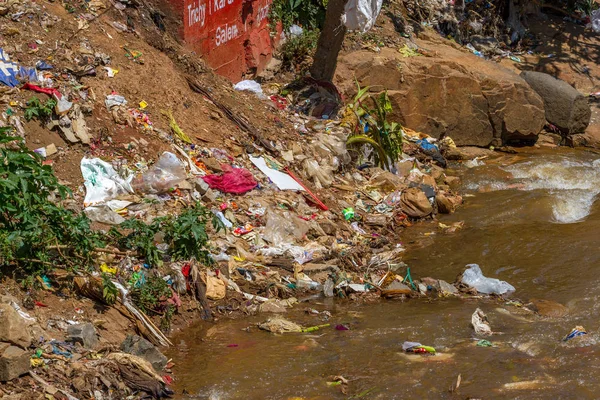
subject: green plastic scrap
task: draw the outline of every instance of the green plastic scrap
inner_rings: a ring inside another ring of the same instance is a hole
[[[412,279],[410,271],[410,267],[407,267],[407,273],[404,279],[404,282],[409,282],[413,290],[417,290],[417,288]]]
[[[493,345],[490,341],[483,339],[482,339],[477,342],[477,346],[482,347],[493,347]]]

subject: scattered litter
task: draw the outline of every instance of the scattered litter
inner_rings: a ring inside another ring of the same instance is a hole
[[[495,294],[502,295],[516,290],[513,286],[506,282],[493,278],[488,278],[484,276],[478,264],[468,264],[467,267],[462,276],[461,282],[483,294]]]

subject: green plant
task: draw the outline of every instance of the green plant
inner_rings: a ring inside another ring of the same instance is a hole
[[[282,45],[279,51],[282,64],[286,67],[293,67],[301,64],[310,57],[312,56],[316,48],[320,32],[316,29],[311,31],[305,31],[300,35],[291,37],[284,43]]]
[[[377,96],[373,96],[368,93],[369,87],[361,88],[357,82],[357,94],[350,106],[358,121],[357,127],[362,128],[361,133],[350,136],[347,141],[347,145],[370,145],[374,150],[373,160],[380,166],[390,170],[390,162],[396,161],[402,153],[403,135],[402,127],[398,122],[389,122],[389,116],[393,111],[391,102],[386,91],[382,92]]]
[[[0,144],[5,145],[0,151],[0,255],[4,265],[10,264],[25,268],[29,272],[40,274],[55,265],[61,265],[75,268],[79,265],[88,264],[95,248],[104,246],[102,234],[91,231],[89,219],[83,214],[64,209],[59,204],[60,200],[70,196],[71,192],[68,188],[60,184],[49,166],[44,166],[40,156],[26,148],[21,138],[9,136],[4,128],[0,133]]]
[[[197,202],[193,207],[187,208],[180,215],[155,218],[149,225],[134,218],[127,220],[120,225],[121,229],[129,230],[129,234],[123,235],[117,228],[112,228],[110,232],[111,237],[122,247],[137,251],[145,258],[147,263],[154,266],[161,266],[163,252],[155,244],[157,237],[162,236],[162,241],[165,245],[167,254],[175,260],[194,258],[199,261],[206,263],[211,263],[207,246],[209,238],[205,226],[212,217],[212,227],[218,231],[224,227],[221,221],[214,214]]]
[[[290,27],[295,24],[301,26],[306,30],[322,29],[324,23],[327,4],[327,0],[273,0],[269,14],[269,20],[271,31],[275,32],[278,23],[281,23],[284,32],[289,32]]]
[[[140,309],[146,313],[151,313],[158,314],[162,312],[160,308],[160,303],[164,301],[171,296],[171,292],[169,286],[162,278],[155,276],[150,276],[141,287],[132,290],[131,295],[133,301]]]
[[[109,305],[115,304],[119,292],[115,284],[111,280],[111,276],[103,272],[102,276],[103,296],[104,301]]]
[[[36,97],[33,97],[28,100],[26,104],[27,106],[24,112],[25,119],[29,121],[33,119],[36,119],[44,121],[49,119],[52,115],[55,107],[57,103],[55,99],[50,99],[43,103]]]

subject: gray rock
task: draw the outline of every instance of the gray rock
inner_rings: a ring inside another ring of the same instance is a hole
[[[0,304],[0,342],[7,342],[23,348],[31,346],[32,338],[27,327],[27,323],[17,312],[13,307],[7,304]]]
[[[546,120],[560,129],[563,133],[570,134],[583,133],[589,125],[591,116],[591,110],[586,97],[567,83],[552,76],[544,73],[529,71],[521,72],[521,77],[540,95],[544,103]]]
[[[264,303],[259,306],[259,312],[284,313],[287,312],[286,308],[278,302],[276,301],[271,300]]]
[[[9,381],[18,377],[28,372],[30,368],[30,356],[28,352],[16,346],[14,346],[9,343],[0,343],[0,381],[3,382]]]
[[[135,335],[129,335],[123,342],[121,345],[121,350],[129,354],[141,357],[150,363],[156,371],[162,371],[166,365],[168,360],[154,345],[142,337]]]
[[[456,294],[458,293],[458,289],[453,285],[452,285],[445,281],[441,280],[438,281],[438,282],[441,293]]]
[[[84,347],[90,349],[94,348],[97,344],[98,340],[96,332],[94,325],[90,323],[72,325],[67,328],[67,341],[75,343],[80,343]]]

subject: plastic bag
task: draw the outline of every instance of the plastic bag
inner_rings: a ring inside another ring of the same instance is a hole
[[[309,226],[307,222],[288,212],[279,213],[270,210],[267,217],[267,222],[264,231],[263,238],[274,246],[276,247],[286,243],[291,244],[295,242],[295,240],[301,239],[305,236],[309,229]]]
[[[488,278],[484,276],[478,264],[468,264],[467,269],[463,274],[461,281],[465,284],[476,289],[479,292],[485,294],[497,294],[501,295],[508,292],[512,292],[516,290],[513,286],[506,282],[493,278]]]
[[[342,17],[342,21],[348,30],[365,32],[373,27],[382,7],[382,0],[349,0],[346,4],[345,9],[345,13]]]
[[[267,98],[266,97],[263,92],[261,85],[257,82],[252,80],[243,80],[234,85],[234,89],[240,91],[249,91],[255,93],[259,98],[263,99]]]
[[[84,201],[86,207],[90,205],[103,203],[108,200],[115,198],[121,195],[125,195],[133,192],[131,185],[131,176],[126,179],[121,178],[114,169],[111,164],[105,162],[98,158],[88,159],[84,157],[81,161],[81,169],[84,180],[84,184],[86,188],[86,195]]]
[[[596,10],[591,13],[591,26],[594,32],[596,33],[600,33],[600,9]]]
[[[187,178],[186,171],[183,163],[179,160],[175,154],[166,151],[151,168],[143,174],[137,176],[133,181],[133,188],[137,191],[144,193],[155,194],[166,192]]]
[[[303,163],[304,170],[309,177],[313,179],[315,186],[319,189],[329,187],[333,182],[333,171],[331,167],[327,166],[320,165],[316,160],[312,159],[306,159]]]

